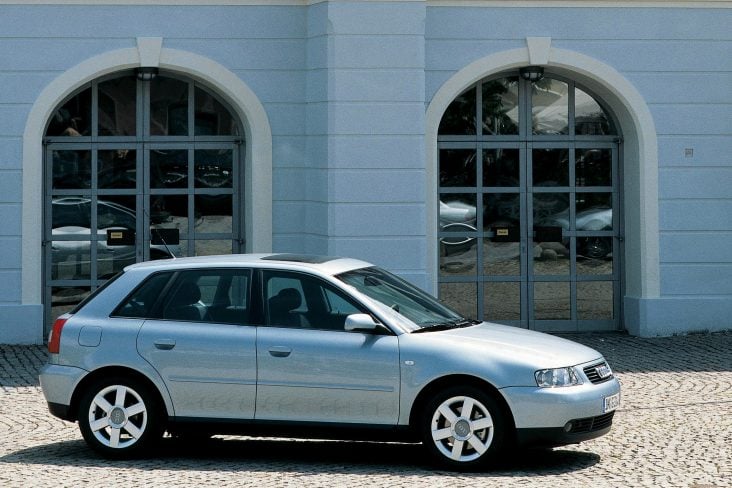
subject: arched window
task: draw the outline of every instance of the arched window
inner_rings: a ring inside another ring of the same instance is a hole
[[[439,193],[439,289],[441,298],[467,316],[535,329],[569,331],[619,328],[621,233],[619,136],[614,119],[602,102],[571,80],[551,75],[532,82],[515,73],[508,73],[502,76],[482,80],[458,96],[449,106],[441,120],[438,135]]]
[[[238,252],[243,241],[242,216],[243,131],[240,123],[222,99],[193,80],[170,73],[136,72],[129,71],[96,80],[79,90],[57,108],[48,122],[44,144],[45,148],[44,283],[47,323],[129,264],[150,259]]]

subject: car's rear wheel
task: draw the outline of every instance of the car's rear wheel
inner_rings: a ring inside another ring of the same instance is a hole
[[[440,464],[452,469],[469,470],[487,466],[494,462],[501,450],[506,434],[506,423],[502,409],[492,396],[475,387],[465,386],[446,389],[433,397],[426,405],[421,422],[421,431],[423,443],[433,458]]]
[[[124,458],[139,454],[160,438],[162,431],[160,424],[159,406],[156,397],[140,382],[124,378],[109,378],[94,383],[86,391],[81,399],[78,415],[79,426],[84,439],[91,448],[107,457]]]

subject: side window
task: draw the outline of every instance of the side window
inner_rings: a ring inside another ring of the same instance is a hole
[[[352,314],[362,313],[362,310],[334,290],[328,288],[324,288],[325,297],[327,301],[329,313],[335,315],[342,315],[346,316]]]
[[[245,325],[249,322],[249,298],[251,278],[251,271],[246,269],[215,269],[211,270],[184,271],[180,272],[164,301],[161,312],[161,318],[167,320],[187,321]]]
[[[265,307],[265,324],[274,327],[308,328],[326,330],[344,330],[345,319],[350,314],[367,312],[344,294],[319,278],[298,273],[264,272]]]
[[[311,327],[307,317],[308,313],[307,304],[304,298],[304,291],[302,281],[303,276],[285,273],[279,274],[265,272],[265,293],[266,325],[284,327]]]
[[[171,278],[172,273],[159,273],[151,276],[141,285],[113,312],[113,316],[132,318],[152,318],[153,308],[161,294],[165,286]]]

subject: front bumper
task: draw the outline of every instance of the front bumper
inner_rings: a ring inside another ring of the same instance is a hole
[[[531,428],[517,429],[516,434],[516,440],[518,445],[526,447],[552,447],[578,443],[596,438],[606,434],[610,431],[615,411],[600,416],[581,419],[572,419],[569,430],[565,428]]]
[[[513,414],[519,443],[525,445],[538,445],[553,446],[577,443],[604,435],[610,430],[614,412],[604,412],[604,399],[621,391],[616,377],[596,385],[589,382],[577,386],[552,388],[526,387],[509,387],[501,390]]]

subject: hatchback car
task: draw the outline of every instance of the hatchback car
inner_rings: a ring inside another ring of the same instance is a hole
[[[438,463],[462,470],[491,463],[503,450],[516,445],[564,446],[607,434],[620,399],[619,384],[601,353],[568,340],[517,328],[473,321],[456,313],[413,285],[377,267],[355,259],[278,254],[217,256],[157,261],[131,265],[69,313],[56,319],[49,340],[49,361],[39,376],[51,413],[67,421],[78,421],[83,437],[92,448],[109,457],[125,457],[143,452],[167,431],[172,436],[234,434],[350,439],[372,439],[422,442]]]

